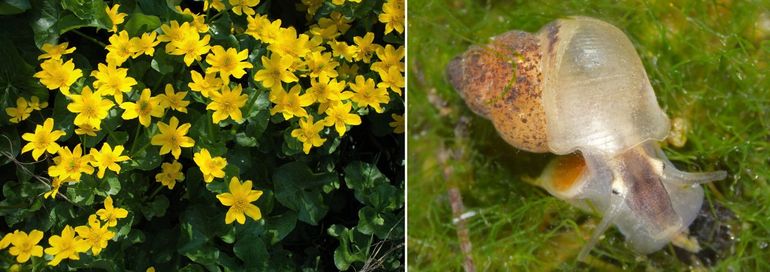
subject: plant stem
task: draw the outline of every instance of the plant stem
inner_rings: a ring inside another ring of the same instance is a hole
[[[96,39],[81,32],[77,30],[71,30],[71,31],[80,36],[81,36],[86,39],[97,44],[102,47],[106,47],[108,46],[104,43]]]
[[[133,139],[133,140],[131,148],[131,151],[132,157],[135,153],[136,143],[138,139],[139,135],[139,131],[141,130],[143,126],[140,123],[137,127],[135,135]]]
[[[149,197],[148,200],[150,200],[154,199],[154,198],[162,189],[162,188],[166,187],[163,185],[159,185],[161,186],[157,187]]]

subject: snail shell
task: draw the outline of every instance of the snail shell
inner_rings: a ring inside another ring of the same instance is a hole
[[[575,17],[548,24],[535,34],[519,31],[512,31],[493,38],[489,45],[473,47],[448,65],[448,79],[473,111],[492,120],[503,138],[517,148],[533,152],[549,152],[557,154],[568,154],[580,149],[607,153],[610,157],[650,139],[663,140],[667,134],[670,122],[659,106],[643,66],[633,46],[623,32],[606,22],[586,17]]]
[[[573,17],[552,22],[534,34],[514,30],[493,38],[487,45],[473,47],[449,63],[447,73],[449,81],[474,112],[492,121],[502,138],[517,148],[533,152],[549,152],[561,155],[573,154],[558,158],[546,167],[539,184],[553,195],[585,210],[600,213],[604,217],[579,257],[584,257],[608,226],[616,225],[624,235],[632,248],[641,253],[656,251],[685,230],[694,219],[702,204],[703,192],[698,184],[726,178],[726,172],[688,173],[677,170],[656,143],[668,136],[669,120],[659,106],[643,65],[632,44],[621,30],[605,22],[593,18]]]

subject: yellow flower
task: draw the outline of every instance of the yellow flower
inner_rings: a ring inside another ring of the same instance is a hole
[[[248,57],[248,50],[246,49],[239,52],[234,48],[228,48],[226,52],[222,46],[216,45],[211,48],[211,53],[206,57],[206,62],[212,66],[207,68],[206,73],[214,73],[218,72],[224,83],[228,83],[230,75],[236,78],[240,78],[246,74],[245,68],[253,68],[252,64],[246,61]]]
[[[373,54],[375,53],[379,45],[373,43],[375,35],[371,32],[367,32],[362,38],[358,36],[353,38],[356,45],[358,49],[355,56],[354,60],[360,60],[366,63],[369,63]]]
[[[265,43],[271,44],[275,43],[279,33],[282,31],[281,24],[281,20],[277,19],[274,21],[269,21],[265,15],[263,23],[260,24],[262,27],[256,30],[257,34],[253,35],[256,39],[260,40]]]
[[[81,124],[76,127],[75,131],[76,135],[83,135],[94,136],[95,138],[97,131],[101,128],[97,128],[91,125],[92,124]]]
[[[404,72],[405,68],[404,63],[400,61],[404,58],[404,47],[400,45],[397,49],[389,44],[384,47],[378,47],[376,50],[377,59],[381,60],[372,64],[371,70],[376,71],[386,71],[392,66],[396,66],[400,72]]]
[[[184,98],[188,92],[181,92],[175,93],[172,84],[166,84],[165,89],[165,94],[161,94],[156,96],[160,98],[160,103],[161,107],[166,108],[170,108],[180,112],[187,113],[187,107],[190,102],[184,99]]]
[[[246,16],[247,18],[247,28],[244,33],[253,37],[258,40],[265,42],[261,35],[263,31],[266,27],[270,26],[271,22],[267,17],[267,15],[261,15],[254,17],[250,16]]]
[[[296,29],[292,26],[287,28],[281,28],[275,36],[272,42],[268,47],[268,50],[285,58],[289,58],[293,62],[304,57],[311,52],[311,46],[308,34],[303,34],[297,35]]]
[[[153,56],[154,52],[154,47],[161,42],[156,40],[157,32],[151,32],[149,33],[143,33],[141,37],[134,37],[129,40],[129,49],[132,58],[137,58],[143,54]]]
[[[38,245],[38,244],[43,237],[43,232],[37,230],[33,230],[28,234],[23,231],[18,231],[13,233],[10,242],[13,246],[10,247],[9,252],[12,255],[17,257],[16,260],[19,263],[24,263],[28,261],[31,256],[42,257],[43,253],[43,247]]]
[[[400,33],[404,32],[405,17],[405,13],[404,0],[387,0],[382,7],[382,13],[379,14],[378,18],[380,22],[385,23],[385,30],[384,34],[388,34],[394,30]]]
[[[347,19],[342,13],[335,11],[331,13],[330,18],[323,18],[319,19],[318,24],[310,29],[310,31],[313,35],[321,37],[326,40],[332,40],[338,36],[345,33],[351,26],[350,24],[351,20]]]
[[[33,110],[42,110],[42,109],[47,107],[48,106],[48,102],[47,101],[43,101],[41,102],[37,96],[32,96],[28,102],[29,107]]]
[[[119,9],[120,5],[119,4],[115,4],[110,8],[106,8],[106,12],[110,19],[112,23],[112,27],[111,32],[116,32],[117,30],[117,26],[123,23],[125,18],[128,15],[124,13],[120,13],[118,9]]]
[[[87,245],[91,250],[94,256],[98,256],[102,249],[107,248],[108,241],[114,237],[115,233],[108,230],[108,225],[101,225],[99,219],[98,221],[97,216],[92,214],[88,219],[88,225],[81,226],[77,226],[75,229],[79,237],[83,239]]]
[[[95,148],[91,148],[90,153],[92,158],[91,165],[100,169],[97,174],[98,178],[103,178],[106,169],[109,169],[119,174],[121,167],[116,163],[126,161],[131,159],[128,156],[122,155],[124,148],[122,145],[115,145],[114,151],[109,144],[105,142],[100,150],[96,150]]]
[[[350,26],[351,20],[344,16],[341,12],[335,11],[330,14],[330,17],[329,17],[341,34],[343,34],[349,30],[351,26],[351,24]],[[320,24],[322,20],[319,20]]]
[[[341,34],[340,33],[335,24],[331,23],[331,20],[327,18],[321,18],[318,24],[311,26],[310,30],[309,30],[312,35],[316,37],[320,37],[325,40],[332,40]]]
[[[318,10],[325,2],[325,0],[301,0],[302,4],[301,5],[297,5],[297,9],[300,11],[306,10],[307,16],[306,14],[306,18],[309,20],[313,18]]]
[[[63,259],[79,260],[79,254],[87,251],[89,247],[86,241],[78,237],[75,237],[75,232],[71,226],[66,225],[62,231],[61,236],[55,235],[51,236],[48,240],[50,247],[45,249],[45,254],[53,255],[53,259],[48,264],[52,266],[57,266]]]
[[[225,6],[222,0],[204,0],[204,8],[203,6],[204,11],[206,11],[210,8],[209,7],[213,8],[218,11],[220,11],[224,10]]]
[[[223,81],[219,78],[213,73],[205,74],[205,78],[195,70],[191,71],[191,76],[192,82],[188,83],[188,86],[191,90],[196,91],[201,93],[201,95],[208,98],[210,95],[210,93],[219,91],[223,86]]]
[[[53,178],[51,183],[51,189],[47,192],[44,193],[44,198],[46,199],[50,197],[55,198],[58,193],[58,191],[62,184],[63,183],[61,179],[57,178]]]
[[[65,62],[59,59],[50,59],[41,63],[42,70],[34,74],[34,77],[39,78],[43,85],[50,90],[60,89],[63,94],[68,96],[70,86],[81,77],[83,77],[82,70],[76,69],[72,60]]]
[[[48,172],[49,176],[53,177],[57,177],[63,180],[70,179],[74,181],[79,181],[82,173],[92,174],[94,170],[89,164],[91,157],[90,155],[83,155],[83,151],[79,143],[75,148],[71,150],[65,146],[59,149],[57,157],[53,159],[55,165],[49,167]]]
[[[338,78],[344,80],[352,79],[356,76],[358,75],[358,70],[359,68],[357,64],[353,63],[349,65],[345,63],[342,63],[337,70],[339,74]]]
[[[394,128],[394,133],[399,134],[403,134],[405,130],[405,126],[404,119],[403,115],[393,114],[391,114],[391,118],[392,117],[394,121],[389,123],[390,127]]]
[[[138,117],[140,124],[146,127],[150,126],[151,117],[163,117],[163,108],[160,104],[160,98],[156,97],[151,97],[151,91],[146,87],[142,92],[139,99],[136,103],[132,102],[123,102],[119,107],[125,110],[121,117],[125,120],[130,120]]]
[[[99,209],[95,214],[99,216],[100,220],[105,221],[105,226],[113,227],[117,225],[117,220],[119,219],[126,218],[128,214],[127,210],[120,208],[115,208],[113,205],[113,200],[111,196],[107,196],[104,201],[104,209]]]
[[[310,77],[312,78],[323,77],[334,78],[338,76],[336,69],[339,63],[333,60],[331,53],[323,53],[315,51],[308,56],[306,60],[307,68],[311,70]]]
[[[327,116],[323,121],[324,126],[334,126],[339,135],[343,136],[346,131],[346,125],[357,125],[361,124],[361,119],[359,115],[351,113],[352,104],[348,103],[337,103],[337,105],[332,106],[328,108],[325,112]]]
[[[244,14],[249,15],[253,15],[256,13],[252,7],[256,6],[259,4],[260,0],[229,0],[230,5],[232,6],[232,10],[235,14],[240,15]]]
[[[191,126],[188,122],[179,126],[179,120],[175,117],[171,117],[169,124],[162,122],[158,122],[158,127],[159,133],[151,138],[151,145],[161,145],[159,154],[162,155],[170,153],[177,159],[181,153],[181,147],[194,147],[195,142],[191,137],[186,136]]]
[[[237,177],[232,177],[232,178],[229,184],[229,192],[216,195],[222,205],[230,207],[227,212],[225,218],[225,223],[230,225],[233,221],[237,221],[240,224],[244,224],[246,219],[244,215],[247,215],[256,221],[262,218],[260,209],[255,205],[250,203],[259,199],[263,192],[259,190],[252,190],[252,181],[250,180],[241,183]]]
[[[118,68],[112,64],[104,65],[106,64],[98,63],[98,70],[91,71],[91,75],[96,79],[93,84],[94,87],[99,94],[113,96],[116,102],[119,104],[123,102],[123,93],[127,93],[131,91],[133,86],[137,84],[137,82],[134,78],[127,76],[128,68]]]
[[[207,105],[206,109],[214,110],[212,120],[215,124],[230,117],[233,120],[237,122],[241,122],[243,118],[240,108],[244,106],[248,99],[248,95],[242,93],[242,87],[238,84],[231,90],[226,84],[221,92],[214,92],[210,93],[212,100],[212,102]]]
[[[352,98],[353,93],[348,91],[343,91],[348,84],[344,81],[339,82],[335,79],[329,79],[324,77],[320,77],[315,80],[311,80],[311,87],[307,89],[307,94],[311,95],[314,100],[320,104],[318,110],[320,112],[324,112],[331,104]]]
[[[373,79],[366,79],[362,76],[358,75],[354,84],[350,84],[350,88],[356,93],[351,98],[351,100],[357,103],[361,107],[365,107],[370,106],[375,109],[376,112],[380,113],[384,112],[380,105],[382,103],[389,103],[389,97],[386,89],[382,88],[376,88]]]
[[[381,79],[381,82],[377,84],[377,88],[389,88],[395,92],[399,95],[403,94],[401,89],[405,87],[404,77],[396,66],[391,66],[387,71],[379,70],[378,73]]]
[[[28,102],[22,97],[18,97],[16,103],[16,107],[11,107],[4,109],[10,118],[9,121],[13,123],[18,123],[28,118],[33,110],[33,108],[29,106]]]
[[[184,61],[187,66],[189,66],[196,60],[201,60],[201,55],[207,54],[211,48],[209,45],[210,36],[205,34],[202,40],[197,32],[192,32],[183,38],[179,40],[175,40],[170,43],[174,49],[168,54],[175,55],[184,55]]]
[[[207,24],[205,22],[205,14],[201,14],[201,15],[193,13],[189,8],[182,9],[180,6],[176,6],[176,9],[180,12],[184,14],[190,15],[193,19],[191,26],[195,28],[200,33],[204,33],[208,32],[209,28]]]
[[[182,166],[179,162],[175,160],[171,163],[163,163],[161,167],[162,167],[162,172],[156,175],[156,181],[161,183],[162,185],[166,186],[170,189],[173,189],[177,181],[184,181],[185,177],[183,173],[181,172]]]
[[[292,66],[293,62],[292,58],[288,57],[283,57],[278,54],[273,54],[270,58],[262,56],[263,69],[257,71],[254,77],[255,81],[260,81],[265,88],[273,88],[276,86],[280,86],[281,82],[286,82],[286,83],[298,81],[298,78],[288,69]]]
[[[119,66],[123,64],[132,54],[131,48],[132,44],[129,37],[127,32],[124,30],[109,37],[110,44],[105,47],[108,52],[106,56],[106,62],[115,66]]]
[[[203,174],[204,180],[206,183],[210,183],[215,178],[223,178],[225,174],[223,170],[227,164],[226,159],[221,157],[214,157],[212,158],[208,150],[204,148],[199,151],[200,152],[194,154],[194,161],[198,166]]]
[[[272,90],[269,97],[270,101],[276,104],[270,111],[271,115],[274,115],[279,112],[283,114],[284,119],[289,120],[295,116],[299,117],[303,117],[308,115],[306,110],[302,107],[310,106],[313,102],[313,98],[311,95],[307,94],[300,95],[301,87],[299,84],[295,84],[288,93],[282,89]]]
[[[308,155],[310,150],[313,147],[318,147],[322,146],[326,139],[320,137],[319,133],[324,129],[323,121],[313,122],[313,116],[309,116],[299,121],[300,128],[295,129],[291,131],[291,136],[297,139],[303,143],[303,152]]]
[[[19,233],[20,232],[19,230],[15,230],[15,231],[11,233],[11,232],[5,234],[0,241],[0,250],[7,248],[11,243],[14,238],[14,235]]]
[[[334,57],[341,57],[347,61],[352,62],[354,58],[357,54],[358,50],[357,46],[353,45],[349,45],[345,42],[340,42],[332,40],[328,42],[331,48]]]
[[[332,0],[332,3],[336,5],[342,5],[347,1],[345,0]],[[350,2],[360,3],[362,1],[360,0],[346,0]]]
[[[47,118],[42,125],[36,125],[34,133],[24,133],[21,138],[29,142],[22,148],[21,153],[32,151],[32,157],[37,161],[40,156],[46,151],[52,155],[57,153],[60,147],[56,142],[60,137],[66,134],[63,130],[53,130],[54,122],[53,118]]]
[[[182,23],[181,25],[176,21],[171,21],[169,25],[165,24],[161,25],[161,31],[165,34],[162,34],[156,39],[161,42],[166,42],[179,41],[183,39],[186,35],[190,35],[192,33],[197,33],[197,31],[187,22]],[[173,52],[175,44],[170,43],[166,45],[165,52]]]
[[[75,125],[87,124],[98,130],[100,127],[100,122],[107,117],[109,111],[115,103],[103,98],[99,93],[93,93],[89,87],[85,86],[80,95],[71,95],[72,102],[68,104],[67,109],[71,112],[78,113],[74,120]]]
[[[66,42],[56,45],[47,43],[42,46],[42,50],[46,52],[38,56],[38,60],[43,59],[61,59],[62,56],[68,54],[72,53],[77,49],[74,47],[68,49],[68,42]]]

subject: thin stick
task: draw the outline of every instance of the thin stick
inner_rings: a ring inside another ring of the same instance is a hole
[[[453,222],[456,226],[456,230],[461,250],[464,256],[464,260],[463,265],[466,272],[476,272],[472,254],[472,244],[469,237],[469,232],[466,223],[466,219],[463,215],[465,210],[461,193],[457,185],[456,176],[454,169],[448,162],[451,156],[458,161],[463,161],[464,154],[462,145],[465,141],[466,136],[467,119],[461,117],[455,129],[456,141],[457,148],[454,153],[442,147],[438,157],[440,162],[443,167],[443,177],[448,187],[448,193],[451,205],[453,217]]]

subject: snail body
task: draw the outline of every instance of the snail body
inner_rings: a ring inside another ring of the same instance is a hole
[[[605,230],[613,224],[622,232],[633,249],[643,254],[658,250],[687,228],[699,211],[703,200],[703,191],[699,184],[725,178],[726,172],[688,173],[677,170],[657,144],[669,134],[669,120],[659,105],[642,63],[633,46],[622,31],[608,23],[593,18],[573,17],[554,21],[535,33],[512,31],[493,38],[488,45],[472,47],[448,64],[447,73],[449,81],[474,112],[492,121],[502,138],[515,147],[527,151],[563,155],[547,166],[540,179],[540,185],[553,195],[585,210],[600,213],[604,217],[579,257],[584,257]]]

